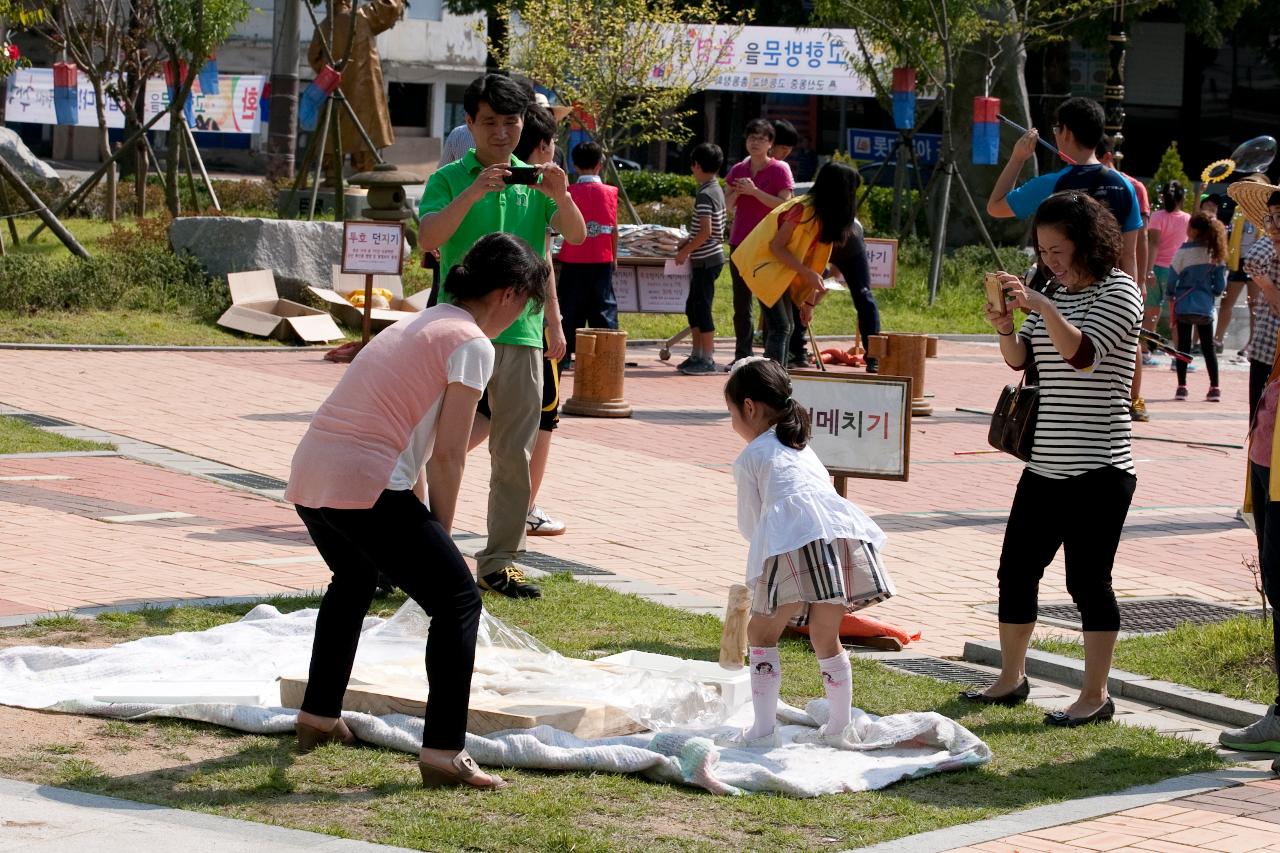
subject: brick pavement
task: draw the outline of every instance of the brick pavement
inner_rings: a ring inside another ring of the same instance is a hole
[[[1280,851],[1280,780],[1266,780],[1123,811],[1103,817],[1025,833],[990,842],[954,849],[952,853],[1090,853],[1097,850],[1118,853],[1249,853],[1253,851]]]
[[[637,350],[625,391],[637,414],[628,420],[563,418],[540,502],[570,523],[566,536],[535,540],[536,550],[607,568],[617,574],[716,598],[740,578],[745,546],[737,532],[730,464],[741,447],[723,410],[721,377],[680,377],[651,350]],[[0,402],[282,478],[310,415],[344,370],[308,351],[262,353],[159,353],[8,351],[0,384]],[[956,411],[957,407],[988,409],[1010,376],[992,345],[942,342],[940,359],[929,362],[926,392],[933,394],[936,417],[915,420],[912,437],[912,473],[910,482],[854,481],[852,497],[885,525],[891,537],[887,555],[901,594],[877,609],[877,615],[925,632],[921,651],[957,655],[966,639],[992,637],[995,618],[974,606],[992,601],[1003,523],[1021,465],[998,455],[957,456],[954,451],[985,449],[986,418]],[[1239,498],[1244,452],[1141,440],[1135,443],[1140,485],[1116,566],[1116,589],[1123,595],[1181,594],[1241,603],[1255,599],[1252,579],[1239,561],[1252,550],[1250,533],[1232,517]],[[180,478],[167,493],[148,481],[136,487],[155,500],[133,497],[133,472],[156,470],[112,459],[129,503],[191,513],[212,524],[196,547],[189,536],[176,542],[194,548],[181,556],[236,585],[249,550],[264,559],[298,553],[298,542],[259,533],[236,542],[220,541],[211,531],[232,522],[215,511],[223,500],[273,523],[299,528],[288,509],[211,484]],[[1149,373],[1145,391],[1154,421],[1137,427],[1138,436],[1239,443],[1245,432],[1246,374],[1236,367],[1223,372],[1224,404],[1172,402],[1173,375],[1165,367]],[[195,528],[195,522],[154,522],[122,534],[69,512],[29,504],[0,492],[6,507],[19,507],[0,519],[0,543],[20,542],[34,526],[48,529],[51,543],[80,541],[91,552],[97,536],[156,538],[158,554],[172,550],[176,529]],[[0,587],[0,609],[7,600],[59,609],[97,597],[96,603],[139,598],[160,587],[149,576],[132,588],[124,571],[116,587],[33,601],[16,594],[40,583]],[[458,528],[483,532],[488,458],[480,451],[470,458],[458,518]],[[257,565],[264,593],[290,583],[322,584],[321,566],[299,562],[287,572]],[[23,489],[63,494],[80,489],[85,480],[20,483]],[[1059,564],[1049,570],[1041,599],[1066,600]],[[18,572],[40,581],[50,564],[33,556]],[[9,475],[16,461],[0,459],[0,476]],[[191,593],[217,585],[192,578]],[[1208,382],[1193,373],[1196,397]],[[113,558],[141,573],[142,562]],[[1087,508],[1058,508],[1079,514],[1087,524]]]

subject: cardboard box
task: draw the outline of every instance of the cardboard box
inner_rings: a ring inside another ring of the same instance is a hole
[[[217,321],[220,326],[245,333],[284,341],[299,340],[306,343],[318,343],[344,339],[344,335],[327,313],[292,301],[279,298],[273,273],[270,269],[228,274],[228,282],[233,304]]]
[[[340,265],[333,265],[332,270],[332,288],[309,286],[309,291],[325,302],[331,315],[343,325],[360,331],[363,321],[363,309],[353,305],[344,297],[351,292],[364,290],[365,279],[363,275],[342,273]],[[393,295],[390,309],[372,308],[371,313],[371,329],[376,332],[398,321],[415,315],[426,307],[430,291],[422,291],[408,298],[403,298],[403,287],[401,277],[392,275],[374,275],[373,287],[389,290]]]

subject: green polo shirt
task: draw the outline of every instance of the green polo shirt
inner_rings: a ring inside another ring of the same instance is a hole
[[[546,233],[557,207],[550,197],[529,185],[509,185],[500,192],[488,192],[472,206],[451,238],[440,246],[440,268],[444,274],[463,259],[469,249],[481,238],[494,232],[506,232],[523,238],[540,257],[546,258]],[[473,148],[464,157],[437,170],[428,178],[419,207],[419,218],[442,210],[469,187],[483,168]],[[512,324],[493,340],[497,343],[543,348],[543,310],[533,311],[531,303]],[[452,302],[446,279],[440,291],[440,302]],[[514,167],[528,165],[512,155],[510,165]]]

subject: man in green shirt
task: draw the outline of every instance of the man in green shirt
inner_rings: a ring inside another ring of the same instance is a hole
[[[476,146],[460,160],[440,168],[428,179],[419,208],[421,250],[439,249],[443,280],[439,300],[452,302],[448,289],[448,272],[482,236],[499,231],[522,237],[536,253],[546,258],[546,228],[555,227],[569,243],[578,244],[587,238],[584,219],[567,191],[568,181],[564,171],[553,164],[541,166],[537,184],[506,184],[511,168],[527,166],[511,154],[520,140],[525,111],[533,102],[531,91],[503,75],[488,74],[472,82],[464,95],[464,109]],[[530,305],[512,325],[495,339],[495,365],[489,385],[491,475],[487,517],[488,541],[477,557],[479,587],[514,598],[539,597],[540,591],[512,564],[524,550],[530,490],[529,463],[537,433],[542,404],[543,308]],[[551,291],[545,308],[558,317],[558,303]]]

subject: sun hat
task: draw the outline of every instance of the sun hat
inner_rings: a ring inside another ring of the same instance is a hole
[[[549,100],[546,94],[542,92],[535,92],[534,99],[536,104],[548,109],[557,123],[563,120],[572,110],[572,106],[560,105],[552,105]]]
[[[1263,219],[1268,213],[1269,204],[1280,204],[1280,186],[1268,184],[1261,175],[1250,175],[1250,176],[1229,186],[1227,191],[1229,196],[1237,202],[1247,218],[1260,228],[1263,227]]]

